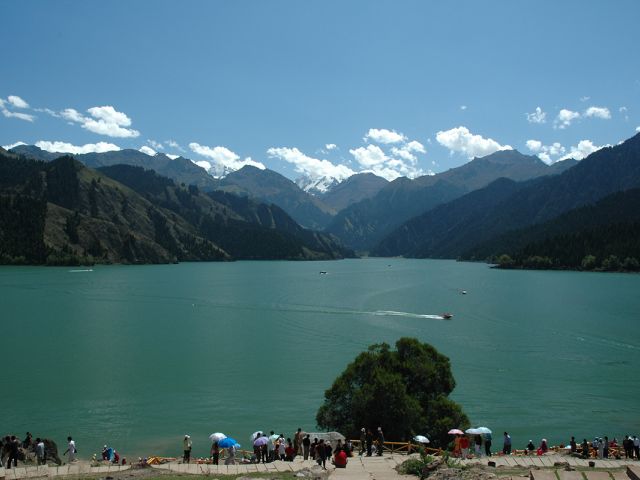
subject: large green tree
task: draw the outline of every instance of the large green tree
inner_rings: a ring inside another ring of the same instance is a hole
[[[325,393],[325,401],[318,411],[316,418],[319,427],[338,431],[355,439],[361,427],[371,428],[382,427],[388,440],[406,440],[417,434],[429,434],[434,445],[444,446],[451,440],[446,431],[458,427],[467,428],[469,421],[459,405],[448,398],[455,386],[455,381],[451,372],[449,359],[430,345],[413,338],[402,338],[397,341],[395,350],[385,343],[370,346],[368,350],[358,355]]]

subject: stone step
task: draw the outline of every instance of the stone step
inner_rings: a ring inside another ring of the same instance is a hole
[[[632,465],[628,465],[627,468],[627,476],[632,480],[640,480],[640,466]]]
[[[530,480],[558,480],[558,479],[554,471],[548,470],[530,470],[529,475]]]
[[[581,472],[577,471],[572,471],[558,470],[557,473],[560,479],[561,480],[584,480],[584,478]]]

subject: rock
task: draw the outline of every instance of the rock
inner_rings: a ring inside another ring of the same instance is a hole
[[[305,468],[298,471],[295,475],[295,477],[300,478],[307,478],[315,480],[326,480],[329,476],[329,470],[325,470],[318,465],[313,465],[315,466]]]
[[[569,463],[567,462],[554,462],[554,467],[561,467],[565,468],[569,466]]]

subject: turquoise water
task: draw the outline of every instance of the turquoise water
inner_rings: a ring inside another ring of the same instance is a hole
[[[248,437],[254,430],[274,430],[290,437],[298,426],[314,432],[316,414],[325,390],[356,354],[372,344],[411,335],[430,343],[450,357],[458,385],[453,395],[476,425],[489,426],[497,435],[508,429],[517,448],[546,436],[552,443],[567,442],[571,434],[577,438],[640,433],[638,402],[640,398],[640,275],[563,272],[500,271],[478,264],[427,260],[365,259],[328,262],[265,262],[199,263],[159,266],[97,266],[90,272],[74,272],[67,268],[0,268],[1,334],[4,372],[0,398],[0,430],[21,435],[28,431],[56,439],[60,445],[69,433],[76,438],[80,455],[89,456],[107,442],[128,457],[153,454],[179,455],[184,433],[192,435],[195,455],[205,455],[209,447],[208,434],[220,430],[249,447]],[[455,314],[451,322],[427,317],[445,312]]]

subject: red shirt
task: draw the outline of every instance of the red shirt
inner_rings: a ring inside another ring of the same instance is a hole
[[[347,462],[347,456],[344,450],[340,450],[334,457],[334,462],[336,466],[346,466]]]

